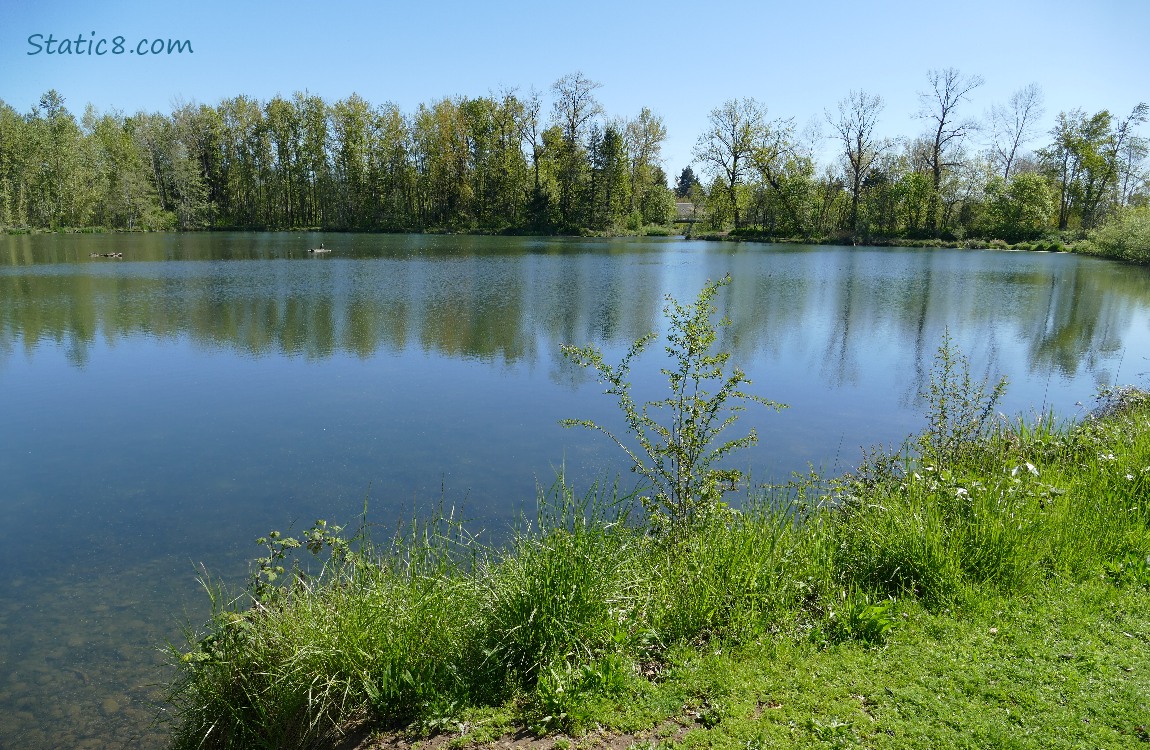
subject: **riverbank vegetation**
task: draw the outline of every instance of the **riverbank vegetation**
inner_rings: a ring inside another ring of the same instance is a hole
[[[1143,102],[1128,113],[1061,111],[1046,134],[1038,132],[1045,110],[1037,83],[1020,88],[1007,102],[992,103],[981,120],[970,116],[982,78],[950,69],[928,72],[917,113],[922,132],[882,136],[883,99],[873,92],[851,91],[804,127],[751,98],[729,100],[713,109],[692,156],[671,187],[661,153],[668,129],[660,115],[643,106],[635,113],[608,115],[595,96],[601,85],[577,72],[557,80],[546,94],[505,89],[485,96],[441,98],[404,113],[393,103],[371,103],[354,94],[335,103],[305,92],[263,101],[242,95],[211,104],[183,104],[169,113],[99,111],[89,105],[78,120],[56,91],[49,91],[25,114],[0,101],[0,228],[101,227],[112,230],[271,229],[572,234],[667,234],[671,228],[757,238],[850,243],[963,242],[1069,244],[1099,230],[1097,241],[1080,249],[1133,258],[1146,253],[1115,249],[1114,235],[1130,228],[1130,210],[1146,207],[1150,194],[1147,139],[1138,132],[1150,112]]]
[[[265,536],[247,588],[237,597],[205,578],[216,616],[172,653],[179,675],[170,695],[176,748],[325,747],[359,728],[367,741],[488,742],[516,732],[555,736],[553,746],[812,747],[1119,746],[1147,739],[1145,707],[1150,668],[1150,396],[1128,388],[1106,392],[1093,415],[1072,425],[1046,417],[1006,421],[994,412],[1005,384],[973,380],[966,359],[943,339],[924,394],[927,427],[898,450],[869,449],[857,471],[842,477],[805,476],[783,486],[760,487],[736,510],[721,500],[736,477],[707,462],[713,451],[748,446],[753,438],[720,438],[721,429],[680,431],[684,425],[726,426],[748,380],[702,342],[713,341],[711,284],[692,307],[670,302],[669,381],[693,383],[684,397],[669,399],[669,432],[646,431],[648,445],[619,435],[651,477],[633,493],[602,485],[582,494],[560,482],[540,499],[539,513],[502,544],[484,544],[448,513],[413,521],[387,541],[372,540],[366,521],[354,535],[320,521],[299,537]],[[601,366],[592,349],[574,349],[570,355],[599,372],[640,431],[660,412],[631,403],[625,367]],[[293,562],[305,548],[323,560],[320,571]]]

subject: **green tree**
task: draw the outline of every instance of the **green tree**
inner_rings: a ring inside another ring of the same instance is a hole
[[[809,210],[813,183],[814,163],[813,156],[799,148],[795,140],[793,119],[780,119],[765,124],[750,157],[754,170],[760,178],[760,186],[756,192],[759,197],[756,203],[759,209],[759,221],[770,234],[791,236],[809,234],[810,222]]]
[[[159,197],[163,213],[163,228],[195,229],[204,225],[206,190],[197,161],[182,139],[173,120],[158,113],[149,114],[139,113],[129,120],[132,131]],[[269,211],[268,200],[271,194],[270,189],[263,192],[263,200],[256,208],[261,221],[265,221]],[[271,168],[267,167],[262,178],[270,183]]]
[[[883,154],[864,178],[861,188],[864,199],[866,222],[869,229],[885,235],[895,235],[901,230],[900,215],[902,193],[900,183],[905,173],[905,161],[897,154],[888,152]]]
[[[263,226],[266,219],[266,203],[273,159],[262,107],[252,98],[243,95],[224,100],[218,107],[220,132],[220,165],[219,178],[223,184],[219,192],[221,199],[219,207],[226,223],[231,226],[250,227]]]
[[[558,204],[560,220],[565,227],[575,227],[583,220],[577,198],[584,193],[583,187],[588,177],[588,152],[586,139],[593,119],[604,113],[602,107],[594,95],[594,91],[601,87],[600,83],[590,80],[579,71],[563,77],[554,83],[552,88],[555,98],[553,105],[553,121],[560,129],[562,137],[557,178],[559,194]]]
[[[1094,228],[1121,205],[1122,190],[1130,184],[1124,180],[1125,156],[1145,145],[1134,130],[1150,116],[1150,108],[1143,103],[1135,107],[1125,119],[1116,123],[1107,109],[1088,117],[1080,108],[1069,114],[1059,113],[1055,129],[1051,130],[1053,143],[1039,152],[1044,168],[1059,187],[1058,229],[1068,229],[1075,218],[1082,230]]]
[[[144,154],[133,134],[134,124],[117,113],[98,116],[90,106],[84,117],[84,124],[94,157],[96,200],[94,218],[99,225],[117,229],[158,228],[162,226],[161,207],[156,189],[144,160]]]
[[[680,199],[689,199],[693,186],[702,185],[689,164],[681,172],[676,181],[675,196]]]
[[[695,159],[701,163],[705,172],[714,179],[721,180],[726,192],[726,204],[732,214],[735,229],[740,228],[739,187],[744,184],[753,167],[752,158],[757,150],[761,149],[767,132],[766,109],[753,98],[739,100],[732,99],[711,111],[708,117],[708,129],[700,135],[693,152]]]
[[[269,213],[266,224],[276,227],[301,227],[301,218],[298,214],[302,203],[300,192],[304,187],[300,179],[302,154],[301,150],[303,142],[299,110],[288,100],[277,96],[265,104],[264,108],[274,164],[269,192]]]
[[[394,230],[416,226],[413,205],[415,191],[415,175],[412,165],[413,142],[409,126],[398,106],[392,103],[381,105],[376,115],[376,146],[371,155],[370,178],[373,200],[375,204],[375,227]]]
[[[667,175],[660,166],[654,166],[651,170],[650,181],[643,196],[639,209],[644,224],[664,225],[671,221],[675,213],[675,197],[673,193],[667,186]]]
[[[297,215],[302,226],[327,226],[331,224],[334,211],[332,148],[332,135],[329,125],[329,107],[321,97],[296,92],[292,101],[300,124],[302,140],[295,184],[299,187],[301,205]]]
[[[29,120],[28,139],[24,142],[30,156],[24,173],[28,186],[29,218],[34,225],[47,227],[70,226],[85,226],[89,220],[95,200],[91,154],[73,115],[64,107],[64,100],[56,90],[50,90],[41,97]]]
[[[495,212],[499,226],[522,226],[524,219],[525,198],[530,195],[528,162],[522,147],[523,122],[527,115],[527,104],[508,89],[500,95],[494,114],[495,136],[493,161],[495,186],[492,191]]]
[[[446,227],[466,225],[473,219],[473,186],[470,176],[471,154],[468,146],[465,120],[458,102],[448,99],[443,99],[430,106],[420,105],[413,123],[414,160],[417,177],[418,210],[421,226]]]
[[[31,133],[28,121],[9,105],[0,100],[0,225],[22,225],[30,223],[29,208],[29,177],[31,150]]]
[[[631,204],[628,158],[625,150],[624,137],[615,126],[609,124],[601,132],[596,126],[591,130],[590,145],[589,219],[587,225],[596,230],[614,229],[620,225]]]
[[[187,158],[192,164],[201,181],[201,193],[203,201],[199,209],[201,221],[207,226],[215,226],[220,218],[218,208],[225,199],[226,185],[223,176],[222,141],[223,125],[219,110],[205,105],[196,106],[188,104],[179,107],[173,113],[172,118],[176,134],[186,151]]]
[[[330,108],[330,121],[332,152],[332,179],[335,190],[334,221],[338,228],[359,229],[371,227],[369,218],[374,212],[370,181],[372,156],[376,148],[375,138],[377,129],[374,113],[369,103],[356,93],[337,102]]]
[[[631,212],[648,213],[643,207],[654,205],[653,201],[648,201],[648,194],[661,188],[666,189],[665,173],[660,180],[656,179],[655,171],[661,164],[661,147],[668,134],[662,118],[652,113],[649,108],[643,107],[637,117],[627,122],[624,131],[624,139],[630,171],[630,203],[629,208]]]
[[[1111,170],[1106,163],[1107,143],[1111,135],[1112,117],[1106,109],[1088,117],[1083,110],[1074,110],[1069,113],[1061,112],[1051,133],[1054,142],[1038,152],[1045,171],[1057,187],[1059,204],[1058,217],[1058,230],[1068,230],[1074,218],[1082,229],[1089,229],[1093,224],[1105,194],[1106,177]]]
[[[1041,235],[1051,223],[1054,207],[1054,198],[1047,180],[1035,173],[1017,173],[1008,181],[997,175],[993,176],[986,186],[987,220],[988,229],[997,236],[1011,242],[1032,239]]]

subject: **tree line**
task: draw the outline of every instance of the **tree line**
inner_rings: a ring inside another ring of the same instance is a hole
[[[1082,110],[1060,113],[1044,144],[1031,151],[1043,111],[1041,89],[1034,83],[1015,92],[1006,103],[994,105],[982,121],[963,115],[972,93],[984,79],[947,69],[928,73],[928,87],[920,94],[922,133],[915,138],[883,138],[877,134],[884,101],[876,94],[854,90],[825,113],[825,124],[839,149],[836,162],[820,167],[815,156],[821,132],[798,133],[793,118],[769,119],[766,107],[753,99],[730,100],[710,113],[708,130],[700,136],[693,155],[711,181],[704,185],[687,169],[680,177],[714,228],[732,226],[736,230],[785,237],[900,237],[961,239],[970,235],[1019,242],[1055,231],[1091,230],[1126,207],[1146,206],[1150,195],[1150,175],[1146,167],[1148,140],[1136,132],[1150,112],[1143,102],[1122,119],[1105,110],[1091,115]]]
[[[1090,230],[1126,208],[1148,203],[1147,139],[1136,132],[1150,112],[1144,103],[1122,118],[1106,110],[1061,112],[1042,142],[1036,128],[1043,113],[1041,89],[1031,83],[978,121],[964,111],[983,79],[950,69],[929,72],[918,115],[924,128],[917,138],[879,137],[883,100],[873,92],[853,91],[800,132],[793,118],[769,118],[766,106],[752,98],[727,101],[712,111],[692,153],[700,175],[688,164],[670,189],[660,153],[668,132],[661,117],[644,107],[633,117],[608,116],[594,94],[601,85],[576,72],[551,85],[548,111],[542,93],[506,90],[486,96],[443,98],[404,114],[394,103],[374,105],[355,94],[333,103],[305,92],[261,102],[243,94],[212,105],[180,104],[170,114],[98,112],[90,104],[78,121],[57,92],[49,90],[26,115],[0,100],[0,225],[11,227],[103,227],[119,229],[298,228],[399,231],[634,232],[675,219],[675,201],[690,203],[707,228],[782,237],[995,237],[1017,242],[1055,231]],[[831,164],[820,164],[817,157],[828,133],[839,149]]]

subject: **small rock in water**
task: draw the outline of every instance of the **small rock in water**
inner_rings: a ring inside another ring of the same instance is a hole
[[[120,709],[120,704],[115,698],[109,697],[103,700],[101,704],[101,710],[105,717],[109,717],[117,713]]]

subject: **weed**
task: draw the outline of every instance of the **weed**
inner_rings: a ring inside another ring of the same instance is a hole
[[[812,717],[806,721],[806,729],[820,741],[829,743],[834,747],[844,747],[854,743],[857,738],[854,729],[853,723],[841,721],[836,717],[824,722]]]
[[[1104,571],[1105,577],[1117,586],[1124,586],[1150,588],[1150,555],[1129,554],[1120,561],[1110,561],[1104,564]]]
[[[293,550],[298,549],[301,545],[297,539],[282,536],[281,532],[274,530],[267,535],[256,540],[256,544],[267,548],[267,555],[254,559],[255,568],[250,577],[250,589],[255,600],[265,602],[275,597],[281,591],[276,582],[287,573],[283,563]]]
[[[836,643],[854,641],[866,646],[875,646],[883,644],[898,622],[891,610],[893,602],[889,599],[878,599],[857,590],[844,590],[841,594],[839,602],[828,609],[827,613],[830,641]]]
[[[459,718],[462,708],[458,700],[450,698],[444,695],[438,695],[429,700],[424,702],[417,723],[418,732],[421,736],[430,737],[441,733],[461,731],[463,726]]]
[[[593,698],[597,696],[617,696],[625,690],[634,671],[633,666],[624,658],[617,654],[608,654],[595,662],[582,664],[562,663],[548,667],[538,681],[532,700],[532,710],[528,712],[528,727],[538,735],[557,731],[580,732],[593,721]]]
[[[723,706],[718,702],[710,698],[705,698],[702,705],[696,712],[696,717],[699,723],[703,725],[706,729],[711,729],[719,725],[723,720],[725,716],[725,711]]]

